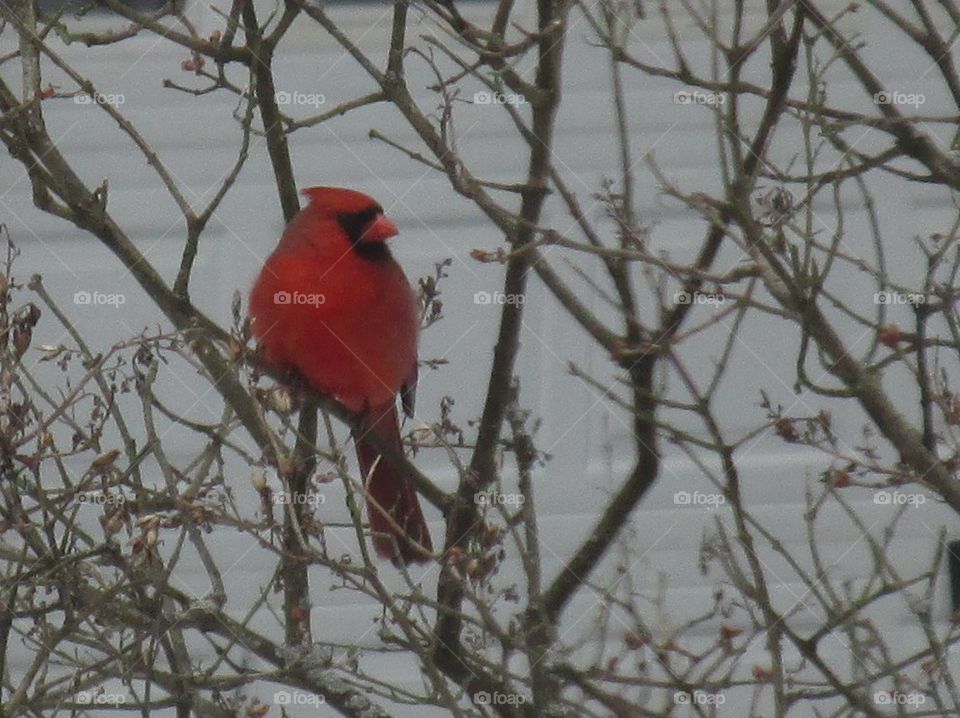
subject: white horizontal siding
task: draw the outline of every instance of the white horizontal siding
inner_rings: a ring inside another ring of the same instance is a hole
[[[456,396],[456,420],[463,426],[479,413],[497,320],[494,309],[474,304],[473,293],[498,289],[503,268],[472,262],[469,250],[499,246],[500,238],[477,210],[452,192],[443,178],[368,137],[370,127],[418,150],[420,144],[391,108],[377,105],[291,136],[297,180],[303,186],[325,183],[356,186],[378,197],[401,228],[395,251],[412,277],[427,274],[435,261],[454,256],[443,298],[446,320],[423,334],[421,355],[450,360],[440,371],[424,371],[419,391],[418,419],[434,420],[443,395]],[[546,576],[553,577],[591,529],[597,515],[630,467],[629,425],[566,369],[571,360],[604,381],[612,381],[609,359],[595,350],[538,284],[532,288],[519,365],[525,403],[545,420],[537,441],[553,458],[534,474]],[[187,54],[146,35],[110,48],[61,47],[103,91],[124,93],[123,111],[149,140],[199,209],[234,162],[240,131],[230,116],[236,102],[224,94],[195,98],[160,87],[165,76],[190,85],[196,79],[178,67]],[[23,169],[7,159],[0,164],[0,215],[23,251],[18,273],[42,272],[48,289],[62,299],[81,332],[102,347],[157,323],[157,314],[104,248],[71,226],[33,210]],[[109,208],[164,276],[173,280],[185,232],[175,206],[137,150],[99,109],[56,99],[45,104],[49,127],[61,150],[92,186],[110,178]],[[626,543],[644,591],[666,580],[669,618],[655,627],[664,631],[711,605],[717,572],[702,575],[696,558],[703,535],[719,517],[729,525],[729,511],[676,506],[676,491],[716,491],[694,466],[667,447],[663,476],[635,516]],[[250,161],[209,227],[194,272],[193,292],[198,305],[216,319],[227,321],[233,291],[245,293],[263,258],[271,251],[282,226],[262,139],[254,139]],[[713,402],[724,409],[725,429],[734,438],[763,420],[758,386],[786,407],[831,408],[838,433],[853,446],[865,418],[848,405],[792,393],[793,336],[781,320],[756,316],[741,332],[729,379]],[[588,28],[581,22],[570,31],[563,108],[558,119],[557,158],[583,202],[618,169],[605,59],[585,46]],[[651,151],[671,179],[686,190],[714,190],[720,185],[710,112],[674,105],[675,83],[628,73],[627,89],[634,154]],[[740,455],[745,500],[777,538],[809,568],[803,516],[805,486],[816,488],[823,460],[766,436]],[[311,22],[298,22],[277,59],[278,90],[324,93],[326,109],[373,86]],[[944,195],[880,182],[875,187],[892,275],[904,282],[916,281],[919,272],[912,236],[942,229],[954,213]],[[493,107],[457,106],[460,148],[467,164],[481,178],[517,181],[524,165],[505,116]],[[650,173],[637,174],[637,208],[651,228],[651,245],[681,260],[695,252],[706,228],[693,214],[660,195]],[[344,591],[332,591],[317,571],[314,616],[322,637],[370,647],[379,645],[375,630],[368,631],[380,610]],[[949,100],[915,78],[918,59],[889,28],[866,15],[867,58],[892,85],[929,93],[924,113],[942,111]],[[869,558],[853,524],[834,506],[816,524],[833,580],[859,582],[869,575]],[[271,557],[242,534],[223,531],[207,537],[210,544],[239,558],[226,576],[231,608],[240,612],[266,581]],[[906,512],[889,555],[896,565],[914,570],[931,556],[938,528],[955,517],[932,502]],[[159,394],[198,420],[216,420],[219,408],[203,379],[181,368]],[[381,53],[390,28],[383,7],[331,8],[366,48]],[[759,542],[778,609],[810,602],[806,587],[776,553]],[[846,246],[871,258],[866,213],[855,195],[845,193]],[[637,24],[633,48],[641,58],[657,63],[673,57],[669,43],[652,21]],[[85,311],[68,300],[76,290],[124,291],[128,302],[114,314]],[[907,650],[918,637],[907,608],[890,603],[880,617],[899,650]],[[362,663],[373,675],[419,684],[418,666],[386,656],[366,655]],[[894,510],[874,503],[872,492],[850,488],[845,494],[878,536]],[[703,381],[719,351],[717,331],[690,341],[691,372]],[[565,630],[589,634],[598,597],[586,590],[571,603]],[[871,102],[852,80],[840,81],[829,88],[832,105],[865,110]],[[424,451],[415,460],[446,489],[456,481],[441,452]],[[199,563],[187,559],[176,571],[184,589],[201,595],[209,589]],[[786,122],[772,156],[784,164],[801,149],[798,127]],[[254,508],[246,466],[232,466],[228,481],[240,506]],[[328,522],[346,519],[340,487],[327,485],[320,517]],[[868,277],[850,272],[843,295],[866,303],[875,289]],[[680,33],[691,42],[690,62],[707,67],[710,56],[695,27],[684,23]],[[427,107],[436,101],[420,88],[433,80],[421,63],[410,61],[410,84]],[[906,382],[890,382],[888,390],[909,415],[916,403]],[[745,66],[744,79],[764,85],[769,70],[760,55]],[[496,581],[524,586],[519,564],[510,558]],[[170,454],[189,457],[199,443],[181,431]],[[329,545],[353,546],[353,531],[330,529]],[[265,612],[254,619],[254,627],[275,636],[281,629]],[[833,209],[823,196],[813,205],[832,232]],[[735,266],[743,257],[729,246],[717,262],[720,270]],[[612,551],[597,578],[614,576],[622,554]],[[54,344],[63,338],[45,323],[35,342]],[[941,625],[947,617],[946,589],[941,585],[935,614]],[[559,205],[551,201],[546,212],[562,229],[566,221]],[[199,7],[197,21],[205,33],[219,24]],[[838,642],[823,649],[839,666],[846,647]],[[615,316],[572,278],[602,317]],[[857,146],[865,151],[887,141],[875,133]],[[442,535],[436,511],[426,508],[435,539]],[[763,17],[753,6],[746,25],[755,31]],[[53,70],[47,79],[67,90],[71,83]],[[801,630],[815,626],[815,613],[795,620]],[[434,591],[435,566],[424,574],[425,591]],[[615,447],[612,473],[604,460],[606,444]],[[699,637],[707,642],[718,624],[701,626]],[[400,708],[396,715],[430,715],[429,711]],[[905,308],[891,308],[890,317],[906,322]],[[10,32],[0,36],[0,52],[10,48]],[[548,250],[561,272],[563,251]],[[722,715],[739,715],[733,697]],[[468,12],[489,12],[489,7],[469,5]],[[95,513],[84,517],[96,534]],[[695,422],[680,423],[692,431],[703,432]],[[324,709],[300,715],[333,715]],[[700,319],[715,310],[697,308]],[[948,142],[951,128],[938,128]]]

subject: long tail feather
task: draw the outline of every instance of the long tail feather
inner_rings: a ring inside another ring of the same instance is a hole
[[[363,438],[372,432],[392,443],[398,450],[402,450],[398,418],[395,402],[366,410],[360,430],[354,432],[358,460],[366,486],[368,517],[373,534],[373,543],[377,554],[396,563],[400,560],[408,564],[428,561],[432,552],[431,539],[415,489],[409,480],[397,469],[370,443]]]

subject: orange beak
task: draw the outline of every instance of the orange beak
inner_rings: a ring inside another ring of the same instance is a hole
[[[398,235],[398,229],[391,221],[381,214],[368,225],[361,236],[361,242],[383,242],[392,237]]]

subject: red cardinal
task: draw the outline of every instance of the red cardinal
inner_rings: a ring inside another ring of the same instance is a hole
[[[364,439],[372,431],[402,451],[395,396],[400,392],[405,412],[411,416],[417,373],[418,312],[416,298],[402,270],[385,244],[398,231],[375,200],[355,190],[331,187],[314,187],[304,191],[311,203],[289,222],[274,253],[268,258],[252,290],[250,302],[253,332],[264,349],[266,361],[279,369],[294,369],[319,393],[331,395],[361,417],[353,433],[360,467],[366,484],[368,513],[378,555],[407,563],[427,561],[433,547],[415,490],[409,480]]]

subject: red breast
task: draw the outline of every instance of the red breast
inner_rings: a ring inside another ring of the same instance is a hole
[[[288,225],[276,250],[266,262],[252,290],[250,304],[253,332],[264,348],[266,361],[278,367],[297,369],[318,392],[331,394],[353,411],[392,400],[416,364],[418,324],[417,300],[399,265],[394,260],[384,242],[397,232],[376,202],[362,193],[339,188],[312,188],[306,192],[312,201]]]

